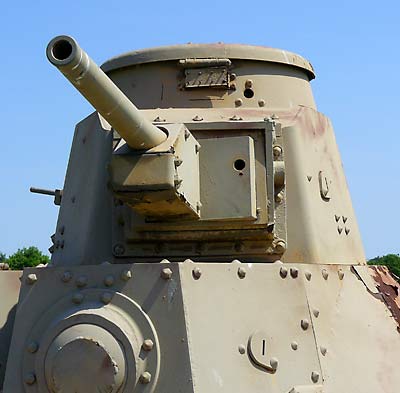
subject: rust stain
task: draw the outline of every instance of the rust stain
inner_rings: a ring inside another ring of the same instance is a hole
[[[397,323],[398,326],[397,329],[400,334],[400,285],[391,275],[387,267],[383,266],[370,266],[369,268],[376,283],[377,288],[379,291],[381,296],[380,297],[386,305],[390,311],[394,319]]]

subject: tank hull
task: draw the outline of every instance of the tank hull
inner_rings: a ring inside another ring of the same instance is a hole
[[[395,366],[400,351],[399,330],[399,286],[384,267],[374,267],[341,265],[221,263],[196,263],[186,261],[181,263],[105,265],[63,268],[29,269],[24,274],[3,393],[69,391],[68,380],[63,380],[65,390],[50,390],[56,369],[55,360],[51,356],[53,346],[62,332],[78,325],[85,326],[89,340],[92,334],[90,325],[94,324],[109,329],[117,338],[121,334],[129,339],[119,338],[126,354],[133,354],[135,363],[126,357],[118,367],[135,378],[127,378],[118,391],[130,391],[233,392],[322,392],[326,393],[357,392],[393,392],[392,387],[400,385],[400,376]],[[150,351],[143,351],[143,342],[151,337],[153,345]],[[150,382],[143,384],[143,375],[147,371],[151,376]],[[37,281],[30,283],[28,276],[36,274]],[[100,387],[93,382],[93,392]],[[38,345],[32,353],[32,342]],[[112,342],[107,353],[113,353]],[[79,377],[80,369],[76,368],[75,372]],[[28,380],[34,375],[34,383]]]

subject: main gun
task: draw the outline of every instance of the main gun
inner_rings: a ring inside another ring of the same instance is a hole
[[[147,120],[134,104],[130,100],[97,65],[79,45],[72,37],[63,35],[54,38],[49,42],[46,52],[48,60],[61,71],[61,72],[74,86],[93,106],[121,136],[132,149],[140,150],[152,148],[163,142],[167,137],[165,133]]]

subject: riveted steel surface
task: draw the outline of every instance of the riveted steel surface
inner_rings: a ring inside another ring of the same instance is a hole
[[[151,392],[163,390],[161,386],[179,386],[182,392],[192,392],[192,386],[179,273],[177,265],[171,265],[171,277],[167,281],[160,276],[165,265],[159,264],[135,265],[126,264],[121,266],[103,265],[100,270],[97,266],[85,266],[68,269],[60,268],[30,269],[25,271],[19,309],[17,313],[11,349],[14,356],[10,357],[4,392],[61,392],[94,393],[102,389],[108,392]],[[116,371],[112,379],[104,379],[107,375],[107,368],[95,378],[97,360],[99,355],[82,344],[82,339],[92,342],[97,342],[101,349],[115,366]],[[73,378],[69,379],[64,376],[69,373],[68,364],[82,366],[74,369]],[[27,284],[26,279],[30,274],[36,274],[37,280],[34,285]],[[87,384],[88,372],[94,379],[91,384]],[[152,343],[151,350],[145,343],[146,339]],[[33,374],[34,382],[27,381]]]
[[[3,393],[95,393],[100,392],[259,393],[396,393],[400,384],[400,375],[396,366],[400,351],[400,287],[385,267],[367,267],[360,236],[330,120],[317,111],[310,84],[315,75],[309,62],[297,55],[276,49],[239,45],[184,45],[131,52],[109,60],[100,70],[69,36],[52,40],[47,55],[99,111],[82,120],[76,127],[64,188],[58,191],[60,208],[49,266],[24,271],[15,321],[14,316],[19,289],[17,273],[0,273],[1,312],[0,317],[0,387],[6,370]]]

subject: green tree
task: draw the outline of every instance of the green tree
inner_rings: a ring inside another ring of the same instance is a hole
[[[45,264],[49,262],[49,257],[41,252],[38,248],[34,247],[24,248],[20,249],[12,255],[5,261],[9,264],[10,269],[15,270],[21,270],[26,267],[34,267],[40,264]]]
[[[2,263],[6,262],[6,254],[5,254],[1,252],[0,253],[0,263]]]
[[[396,276],[397,280],[398,279],[400,278],[400,256],[397,254],[387,254],[387,255],[380,257],[379,256],[368,261],[369,266],[370,265],[384,265],[388,267],[392,274]]]

